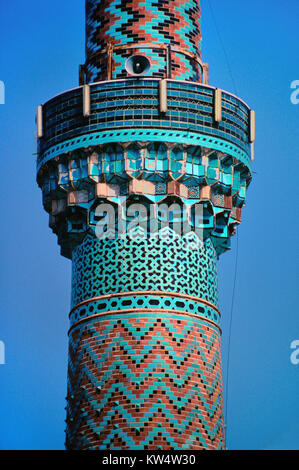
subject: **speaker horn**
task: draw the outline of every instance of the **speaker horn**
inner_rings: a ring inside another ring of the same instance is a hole
[[[125,68],[128,74],[135,76],[143,76],[150,70],[151,66],[150,62],[148,58],[142,55],[133,55],[128,58],[125,65]]]

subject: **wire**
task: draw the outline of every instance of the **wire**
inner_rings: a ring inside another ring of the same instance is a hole
[[[237,238],[234,276],[232,296],[231,304],[229,325],[228,340],[227,370],[226,371],[226,387],[225,410],[225,432],[227,427],[228,417],[228,401],[229,379],[230,353],[231,351],[231,340],[232,328],[233,312],[235,295],[237,275],[238,259],[239,246],[238,229],[237,231],[236,238]],[[219,29],[217,23],[213,8],[210,0],[208,2],[215,28],[223,51],[234,90],[235,94],[238,95],[238,90],[234,78],[228,55]],[[227,431],[225,434],[225,441],[227,441]],[[226,443],[225,444],[225,448],[227,448]]]
[[[232,296],[230,314],[229,328],[228,339],[228,354],[227,359],[226,382],[226,390],[225,411],[225,427],[227,430],[227,420],[228,400],[229,378],[230,353],[231,347],[231,337],[232,327],[233,311],[235,295],[237,274],[239,246],[238,229],[236,237],[237,241],[236,246],[236,252],[235,265],[234,276]],[[225,434],[225,439],[227,439],[226,432]]]
[[[218,27],[217,24],[213,8],[210,0],[208,0],[208,2],[212,17],[214,24],[220,43],[222,47],[225,58],[227,65],[228,70],[231,78],[235,94],[238,95],[238,91],[237,88],[236,83],[233,76],[232,70],[228,56],[223,40]]]

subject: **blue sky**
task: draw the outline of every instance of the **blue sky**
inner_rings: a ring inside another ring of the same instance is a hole
[[[290,343],[299,337],[298,306],[298,232],[297,189],[299,146],[298,129],[299,105],[290,104],[291,82],[299,78],[297,45],[299,4],[296,0],[290,0],[285,4],[278,0],[225,1],[210,0],[226,54],[218,37],[208,1],[203,0],[203,59],[210,63],[210,84],[234,92],[235,84],[239,94],[257,113],[257,137],[253,181],[250,187],[239,233],[238,266],[232,325],[228,403],[227,443],[228,449],[299,449],[299,366],[292,365]],[[35,161],[34,122],[36,106],[61,91],[77,86],[78,64],[84,62],[84,0],[72,0],[44,2],[15,0],[0,3],[1,28],[0,75],[6,86],[6,104],[0,106],[1,190],[0,207],[2,218],[0,237],[1,266],[0,271],[0,339],[6,346],[6,365],[0,365],[0,449],[64,449],[64,431],[67,360],[67,317],[70,301],[70,262],[60,256],[55,237],[48,227],[48,217],[42,208],[40,191],[35,183]],[[234,236],[231,251],[221,256],[219,268],[220,304],[222,313],[224,386],[226,376],[229,317],[231,306],[237,241]],[[229,59],[231,74],[227,64],[226,55]]]

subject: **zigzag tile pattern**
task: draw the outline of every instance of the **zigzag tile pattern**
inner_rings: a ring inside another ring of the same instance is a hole
[[[101,319],[93,318],[83,324],[74,327],[70,332],[68,384],[68,404],[66,444],[68,449],[191,449],[222,449],[224,444],[220,338],[220,334],[217,327],[199,319],[179,315],[169,314],[166,310],[164,314],[157,314],[153,312],[118,315],[109,315]]]
[[[225,445],[223,410],[217,270],[217,257],[230,247],[230,239],[241,220],[241,213],[251,176],[250,172],[255,130],[254,114],[243,101],[228,93],[208,86],[208,65],[201,62],[200,0],[86,0],[86,61],[79,71],[79,87],[56,96],[38,108],[37,119],[38,137],[37,181],[42,189],[44,209],[50,214],[49,224],[58,239],[62,255],[72,260],[72,306],[70,314],[66,449],[128,450],[149,449],[223,449]],[[136,202],[145,203],[145,210],[157,227],[158,237],[154,236],[148,224],[131,236],[132,214]],[[125,69],[127,58],[135,53],[147,56],[151,66],[145,76],[132,77]],[[164,202],[168,211],[175,201],[180,207],[172,213],[168,237],[159,237],[166,217],[163,211]],[[190,227],[189,235],[180,236],[170,227],[187,220]],[[109,217],[97,210],[99,205],[109,202],[113,207]],[[101,235],[111,230],[118,234],[112,240]],[[117,214],[121,214],[115,227],[112,218]],[[167,111],[163,106],[166,85]],[[183,204],[187,206],[186,214],[180,212]]]
[[[66,445],[68,449],[220,449],[224,446],[219,316],[217,308],[217,258],[213,244],[209,241],[188,248],[184,236],[153,238],[98,239],[92,235],[87,235],[80,245],[73,250],[73,265],[71,326],[69,337],[68,400]]]
[[[107,79],[107,44],[114,46],[113,56],[112,79],[127,77],[125,66],[125,61],[132,53],[131,45],[141,46],[134,50],[133,53],[146,55],[151,62],[150,76],[160,78],[165,77],[166,69],[166,50],[158,47],[170,45],[174,48],[171,61],[172,77],[177,79],[197,81],[201,75],[200,67],[192,55],[196,55],[200,60],[201,54],[201,34],[200,21],[201,13],[199,0],[187,0],[183,2],[179,0],[86,0],[86,64],[87,82],[93,82]],[[117,49],[117,46],[129,46],[122,49]],[[153,45],[145,49],[142,45]],[[181,52],[183,51],[189,52],[189,56]]]

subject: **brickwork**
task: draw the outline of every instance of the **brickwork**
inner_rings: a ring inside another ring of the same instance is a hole
[[[197,246],[188,246],[185,239],[174,234],[170,238],[127,238],[119,240],[98,240],[89,234],[73,252],[72,301],[69,353],[67,439],[67,448],[106,449],[203,449],[214,449],[223,447],[223,420],[219,314],[217,306],[217,267],[215,250],[210,240]]]
[[[80,86],[60,94],[37,108],[37,181],[42,191],[44,208],[49,214],[49,225],[57,237],[62,255],[72,260],[72,297],[70,314],[66,443],[67,449],[190,449],[224,449],[225,445],[223,410],[217,268],[218,257],[230,247],[230,240],[239,224],[251,178],[251,163],[255,130],[254,113],[241,99],[207,84],[207,69],[201,61],[200,0],[86,0],[86,62],[80,69]],[[151,65],[144,76],[130,76],[127,60],[132,55],[144,55]],[[136,212],[136,204],[141,204],[156,228],[153,235],[148,221],[135,231],[129,227]],[[172,220],[165,228],[165,213],[174,205]],[[189,229],[182,234],[174,228],[177,223]],[[105,236],[111,231],[115,237]]]
[[[176,315],[166,311],[162,314],[156,314],[152,312],[117,315],[107,315],[102,318],[93,318],[74,327],[70,333],[69,359],[67,448],[72,449],[199,449],[222,449],[224,443],[220,343],[219,329],[213,324],[198,319],[182,315]]]
[[[107,79],[108,47],[113,47],[112,75],[112,79],[123,78],[127,77],[125,66],[126,59],[133,54],[147,55],[151,63],[150,77],[166,78],[167,46],[171,45],[171,62],[172,78],[196,81],[201,78],[201,68],[199,63],[201,56],[201,33],[200,22],[201,12],[198,0],[162,0],[158,1],[150,0],[87,0],[86,5],[86,14],[87,18],[86,27],[86,62],[87,82],[93,82]]]

